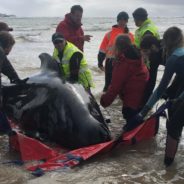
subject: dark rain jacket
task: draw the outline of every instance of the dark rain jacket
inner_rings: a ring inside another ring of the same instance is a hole
[[[1,87],[1,73],[2,73],[7,76],[10,80],[11,82],[19,80],[19,78],[16,72],[8,59],[4,52],[2,48],[0,46],[0,98],[2,94]]]

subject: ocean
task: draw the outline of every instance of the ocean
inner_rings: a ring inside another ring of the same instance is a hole
[[[184,183],[184,142],[182,138],[181,140],[174,164],[170,168],[166,169],[163,164],[166,132],[165,123],[165,119],[162,119],[160,125],[159,133],[154,139],[140,143],[136,145],[125,147],[119,147],[112,152],[107,154],[100,155],[73,169],[64,170],[55,172],[51,172],[39,178],[35,178],[22,167],[14,166],[7,166],[0,163],[0,184],[21,184],[25,183],[32,184],[50,184],[61,183],[82,184],[86,183],[91,184],[119,184],[123,183],[132,184],[148,184],[161,183],[180,184]],[[53,45],[51,41],[51,37],[54,32],[57,24],[63,19],[59,17],[53,18],[15,18],[0,18],[0,20],[5,22],[15,30],[12,33],[16,41],[16,43],[12,51],[8,57],[17,71],[21,78],[28,77],[39,72],[40,62],[38,57],[40,53],[46,52],[52,55],[53,49]],[[83,18],[83,24],[84,32],[93,36],[90,42],[85,43],[84,52],[93,75],[94,81],[96,87],[92,90],[98,102],[104,85],[104,73],[97,68],[97,56],[100,43],[104,35],[116,22],[116,18]],[[120,131],[123,123],[121,112],[121,102],[117,99],[113,105],[106,109],[101,109],[106,117],[110,117],[112,122],[109,125],[113,133]],[[171,26],[177,26],[184,30],[184,17],[154,17],[152,19],[158,27],[161,35],[162,36],[165,30]],[[0,162],[11,159],[12,157],[8,147],[8,141],[6,136],[0,136]],[[131,17],[128,24],[129,29],[133,34],[136,28]],[[157,81],[158,83],[163,73],[163,67],[160,67]],[[2,77],[4,82],[8,81],[6,77]]]

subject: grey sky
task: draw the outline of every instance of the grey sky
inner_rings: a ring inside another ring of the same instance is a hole
[[[0,0],[0,13],[13,14],[20,17],[34,16],[42,16],[46,17],[53,16],[58,16],[62,17],[66,13],[70,11],[70,7],[75,4],[80,4],[84,9],[84,17],[111,17],[116,16],[117,13],[121,11],[126,11],[130,14],[138,7],[142,7],[146,8],[150,16],[184,16],[184,0]]]

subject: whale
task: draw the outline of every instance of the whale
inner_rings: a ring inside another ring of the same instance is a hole
[[[12,84],[7,84],[2,87],[3,97],[3,108],[8,117],[13,120],[25,134],[34,137],[40,138],[40,139],[52,141],[66,148],[74,149],[90,145],[93,145],[111,140],[111,135],[104,117],[93,95],[88,91],[86,91],[82,85],[78,83],[72,83],[69,81],[62,79],[61,73],[59,71],[59,65],[48,53],[42,53],[39,57],[41,61],[41,67],[40,72],[28,77],[28,79],[25,83],[20,85]]]

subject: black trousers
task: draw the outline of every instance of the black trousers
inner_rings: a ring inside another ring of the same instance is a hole
[[[107,58],[105,64],[105,84],[103,90],[104,92],[107,91],[108,88],[111,82],[112,77],[113,63],[114,59],[110,58]]]
[[[167,123],[167,130],[169,135],[174,139],[179,140],[181,136],[184,124],[184,101],[182,101],[177,104],[173,105],[174,106],[170,109],[169,110],[169,119]]]
[[[171,106],[168,110],[169,119],[167,123],[167,130],[169,135],[173,138],[177,140],[181,137],[182,131],[184,124],[184,100],[181,101],[176,103]],[[181,83],[181,81],[178,77],[171,86],[173,86],[173,90],[171,87],[170,91],[173,93],[169,94],[169,99],[177,98],[184,90],[184,84],[180,84],[179,86],[178,81]]]

